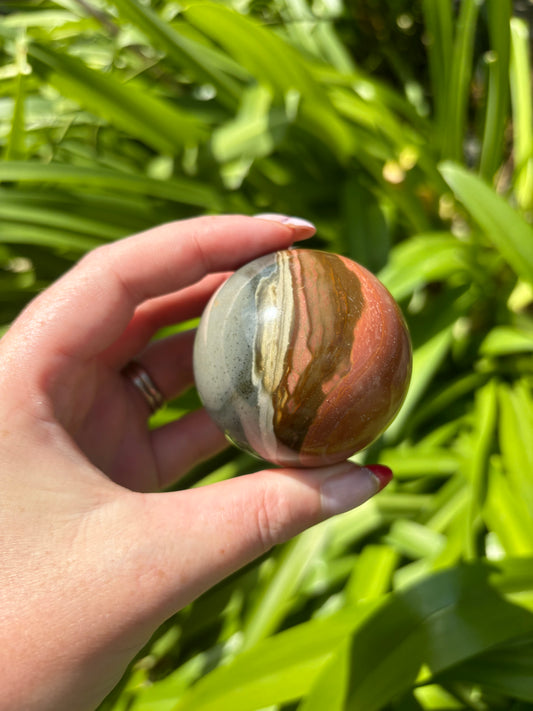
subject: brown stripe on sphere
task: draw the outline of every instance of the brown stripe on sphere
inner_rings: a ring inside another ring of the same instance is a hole
[[[277,438],[291,449],[311,454],[338,451],[336,438],[328,437],[327,430],[333,431],[331,424],[316,437],[313,426],[334,400],[330,395],[337,392],[352,370],[353,341],[364,306],[360,280],[351,263],[334,254],[316,251],[301,250],[281,253],[280,258],[288,259],[292,281],[294,309],[290,343],[285,356],[283,376],[273,395],[274,414],[274,430]],[[326,434],[326,443],[320,442]],[[339,420],[345,416],[339,412]]]
[[[356,323],[352,338],[351,367],[344,377],[330,390],[308,431],[301,448],[301,454],[325,455],[342,454],[348,456],[370,444],[390,423],[399,410],[404,399],[411,372],[411,347],[408,333],[398,306],[384,286],[369,272],[358,264],[350,263],[359,278],[364,307]]]

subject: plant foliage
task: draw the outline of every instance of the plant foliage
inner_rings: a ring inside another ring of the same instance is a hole
[[[163,626],[101,707],[102,711],[415,710],[422,709],[527,709],[533,706],[533,131],[530,5],[509,0],[232,0],[21,0],[0,4],[0,323],[4,330],[27,301],[91,248],[161,222],[201,213],[272,211],[309,217],[319,226],[314,246],[348,255],[377,272],[404,309],[414,341],[414,378],[404,408],[388,432],[360,458],[391,465],[397,477],[384,493],[359,509],[319,525],[218,585]],[[195,487],[254,470],[258,465],[234,450],[195,470],[184,484]],[[198,405],[189,391],[158,416],[160,422]]]

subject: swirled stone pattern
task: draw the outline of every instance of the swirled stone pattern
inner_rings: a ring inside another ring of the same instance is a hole
[[[344,460],[376,439],[396,415],[406,394],[411,372],[411,345],[407,329],[396,302],[376,277],[355,262],[338,255],[314,250],[300,249],[277,252],[255,260],[232,275],[213,296],[202,317],[195,342],[194,355],[195,380],[200,397],[209,413],[235,445],[279,465],[320,466]]]

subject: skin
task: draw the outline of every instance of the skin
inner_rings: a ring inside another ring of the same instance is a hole
[[[160,327],[199,315],[214,289],[238,266],[264,253],[288,247],[293,241],[310,236],[315,230],[274,214],[260,219],[236,216],[199,218],[165,225],[94,251],[28,306],[0,342],[0,625],[1,710],[52,711],[93,709],[119,680],[128,663],[164,620],[224,577],[272,547],[329,516],[361,504],[389,480],[349,463],[313,470],[267,470],[227,482],[183,492],[156,493],[177,480],[195,464],[221,450],[227,443],[203,410],[151,432],[147,427],[149,408],[140,393],[120,372],[133,357],[141,361],[168,400],[192,383],[192,334],[187,333],[150,344],[151,337]]]

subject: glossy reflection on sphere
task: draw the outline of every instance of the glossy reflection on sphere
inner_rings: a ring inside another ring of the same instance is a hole
[[[258,259],[241,268],[214,294],[201,319],[194,347],[194,370],[199,395],[209,413],[233,443],[271,462],[286,466],[321,466],[344,460],[376,439],[395,417],[405,397],[411,373],[411,348],[409,336],[399,308],[385,287],[366,269],[342,256],[314,250],[299,249],[278,252]]]

